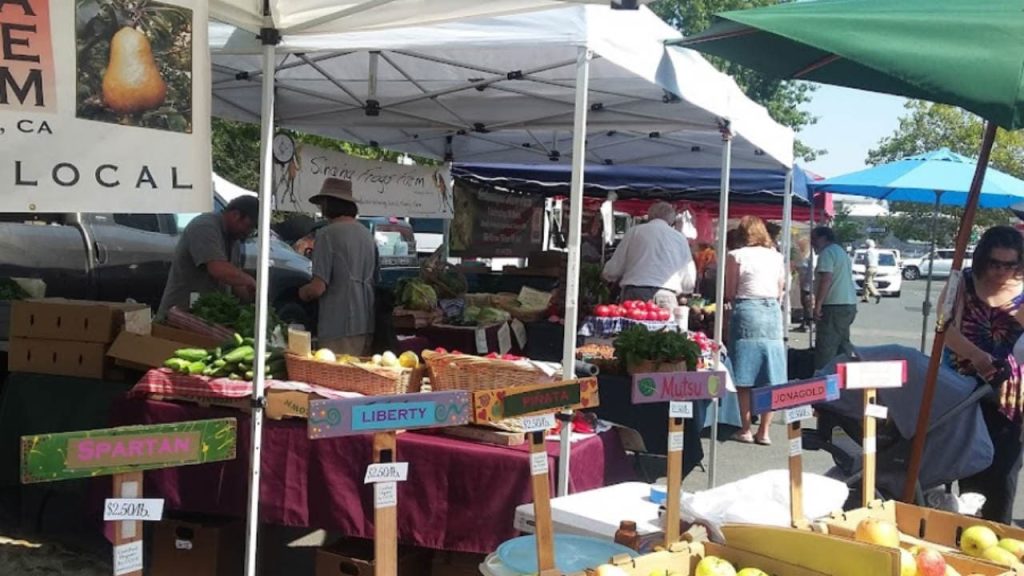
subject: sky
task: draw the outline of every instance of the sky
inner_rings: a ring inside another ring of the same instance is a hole
[[[898,126],[898,118],[904,114],[906,98],[820,84],[811,101],[802,107],[818,118],[817,124],[806,127],[797,137],[813,148],[826,149],[828,153],[809,163],[802,163],[807,169],[826,177],[836,176],[863,169],[869,150],[877,146],[880,139],[893,133]]]

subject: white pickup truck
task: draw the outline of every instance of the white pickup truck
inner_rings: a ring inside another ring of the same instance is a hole
[[[951,273],[954,249],[938,249],[931,255],[927,255],[921,258],[908,259],[903,262],[902,276],[905,280],[914,280],[927,276],[929,271],[929,264],[931,264],[932,278],[947,278]],[[962,268],[970,267],[973,255],[973,248],[968,248]]]

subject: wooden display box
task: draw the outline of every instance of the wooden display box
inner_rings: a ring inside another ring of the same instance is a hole
[[[310,399],[322,399],[319,395],[297,390],[283,390],[269,389],[265,391],[266,405],[264,415],[268,418],[274,420],[281,420],[285,418],[291,418],[308,419]],[[252,410],[251,397],[233,398],[222,398],[186,395],[162,395],[150,395],[152,399],[170,401],[185,402],[205,407],[215,406],[233,409],[250,414]]]
[[[901,542],[907,547],[927,543],[944,555],[948,563],[963,574],[999,575],[1009,573],[1005,568],[987,561],[967,556],[959,550],[960,536],[968,527],[980,525],[988,526],[1001,538],[1006,537],[1024,540],[1024,530],[1018,528],[976,518],[933,509],[928,509],[895,501],[874,501],[870,506],[845,512],[839,512],[815,526],[831,535],[853,539],[857,525],[865,518],[883,519],[895,524],[901,533]]]
[[[244,525],[236,520],[201,519],[192,521],[182,520],[165,520],[157,523],[152,544],[152,564],[148,573],[152,576],[233,576],[243,574],[244,554]]]
[[[618,558],[611,562],[631,576],[660,576],[667,574],[686,576],[694,576],[699,563],[705,556],[715,556],[731,563],[737,572],[744,568],[751,567],[758,568],[768,573],[783,576],[826,576],[830,573],[812,570],[775,558],[747,551],[734,547],[708,542],[685,545],[681,544],[673,548],[672,552],[666,551],[655,552],[636,558]]]
[[[108,344],[124,329],[134,333],[147,334],[151,331],[151,312],[148,305],[74,300],[59,298],[46,298],[18,301],[12,304],[10,324],[10,335],[12,339],[16,337],[53,340],[101,343]]]
[[[315,576],[374,576],[375,568],[373,543],[369,541],[348,539],[317,549],[315,561]],[[429,552],[421,549],[400,547],[398,554],[398,568],[396,576],[431,576],[431,561]]]

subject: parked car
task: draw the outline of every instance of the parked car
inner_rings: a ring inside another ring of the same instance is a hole
[[[910,259],[904,260],[902,275],[904,279],[913,280],[924,277],[928,274],[930,262],[933,278],[945,278],[949,276],[951,271],[954,251],[953,249],[940,249],[935,251],[934,257],[927,255],[921,258]],[[973,254],[973,248],[968,248],[963,265],[964,269],[971,265]]]
[[[0,213],[0,277],[24,277],[41,279],[46,283],[48,296],[109,301],[123,301],[130,299],[155,307],[159,305],[180,233],[196,214],[132,214],[94,213],[38,214]],[[270,285],[270,301],[283,321],[310,325],[317,315],[297,300],[297,289],[311,279],[311,262],[275,237],[271,240]],[[246,270],[255,275],[258,248],[255,240],[250,240],[242,246]],[[225,202],[217,196],[214,211],[224,210]]]
[[[882,295],[899,297],[901,293],[902,281],[897,252],[889,249],[879,249],[879,264],[874,283]],[[866,264],[866,250],[856,250],[854,253],[852,271],[854,280],[857,286],[858,294],[863,293]]]

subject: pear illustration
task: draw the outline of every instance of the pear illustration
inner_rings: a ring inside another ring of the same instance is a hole
[[[108,65],[103,75],[102,90],[104,104],[110,109],[121,114],[139,113],[157,108],[165,101],[167,86],[156,65],[150,43],[143,33],[131,27],[123,27],[112,38]]]

